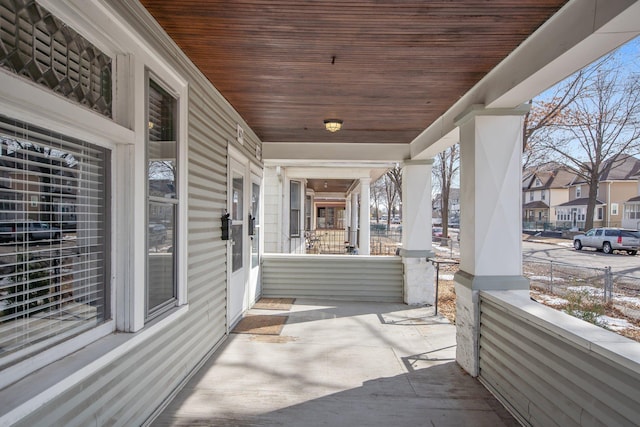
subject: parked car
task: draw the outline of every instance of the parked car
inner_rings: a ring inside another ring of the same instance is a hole
[[[52,240],[60,239],[62,236],[62,229],[54,227],[47,223],[38,221],[28,220],[27,221],[5,222],[0,227],[0,232],[3,241],[21,241]]]
[[[14,240],[15,238],[15,223],[11,222],[0,222],[0,241],[4,242]]]
[[[166,228],[163,224],[155,223],[149,223],[148,230],[149,228],[149,245],[156,245],[164,243],[167,237],[167,232]]]
[[[634,230],[615,228],[595,228],[588,231],[584,234],[574,236],[574,248],[579,251],[584,247],[589,247],[600,250],[609,255],[615,251],[625,251],[631,255],[636,255],[640,247],[640,231]]]
[[[443,227],[432,227],[432,237],[443,237]]]

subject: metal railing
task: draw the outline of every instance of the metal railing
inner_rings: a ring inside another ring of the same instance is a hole
[[[386,229],[386,223],[384,228],[380,227],[371,227],[370,234],[370,255],[397,255],[402,242],[402,233],[400,228],[396,228]],[[383,224],[375,224],[379,226]]]
[[[440,280],[440,265],[451,266],[459,266],[459,261],[455,260],[444,260],[433,258],[427,258],[427,261],[431,262],[436,268],[436,272],[435,277],[436,277],[435,290],[434,314],[438,315],[439,284]]]

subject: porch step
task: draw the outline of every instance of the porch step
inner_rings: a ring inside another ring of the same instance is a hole
[[[403,265],[400,257],[365,256],[264,254],[263,258],[262,279],[262,292],[264,297],[274,297],[317,298],[350,301],[389,302],[403,302]]]

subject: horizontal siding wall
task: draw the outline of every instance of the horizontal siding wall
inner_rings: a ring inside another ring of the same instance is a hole
[[[235,144],[236,128],[241,119],[227,102],[195,68],[167,41],[152,40],[155,49],[164,53],[167,63],[179,71],[189,83],[188,126],[188,141],[179,142],[188,145],[188,194],[183,196],[188,203],[188,236],[180,237],[187,240],[188,312],[170,326],[91,376],[55,397],[49,404],[35,410],[19,424],[24,426],[53,425],[76,426],[99,425],[117,425],[126,426],[141,425],[147,422],[198,366],[226,338],[226,310],[227,244],[221,240],[220,217],[226,207],[227,193],[227,144]],[[114,0],[111,5],[137,28],[151,28],[155,25],[145,13],[141,13],[136,2]],[[253,133],[245,126],[245,143],[239,149],[255,161],[256,146],[260,143]]]
[[[403,302],[403,267],[401,257],[304,255],[265,254],[263,258],[263,297],[276,297],[315,298],[360,301],[391,302]]]
[[[481,298],[480,367],[480,379],[491,390],[526,424],[534,426],[631,426],[640,423],[640,364],[612,354],[608,357],[589,349],[597,345],[584,342],[580,345],[575,344],[583,339],[576,337],[571,339],[544,325],[544,321],[532,321],[532,317],[483,294]],[[585,323],[587,334],[602,338],[602,333],[611,334],[609,341],[624,340],[622,348],[640,345],[610,332]],[[540,305],[539,312],[552,309]],[[570,318],[565,321],[572,324],[578,319]],[[556,316],[569,316],[562,313],[551,313]],[[556,322],[556,329],[563,325]]]

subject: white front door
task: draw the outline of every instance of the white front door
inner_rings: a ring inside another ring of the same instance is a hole
[[[231,269],[228,294],[228,325],[233,326],[244,312],[247,291],[247,280],[246,255],[248,246],[247,241],[247,220],[249,209],[246,202],[247,190],[245,180],[245,167],[239,162],[232,160],[231,164],[229,188],[229,210],[232,222],[230,241],[230,260],[229,265]]]

